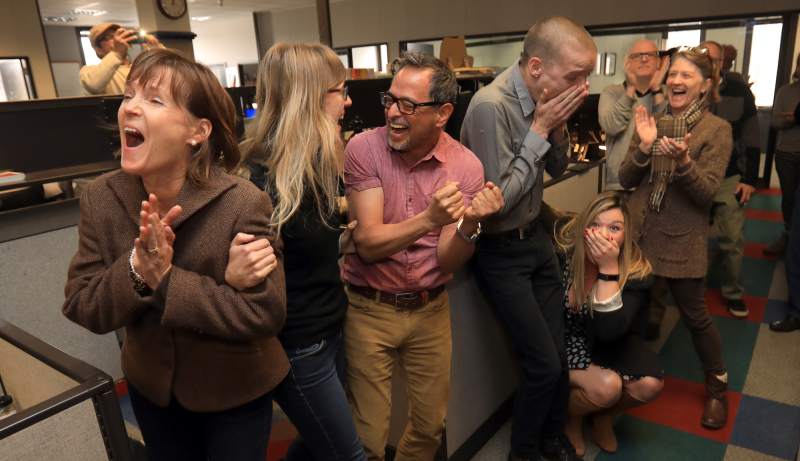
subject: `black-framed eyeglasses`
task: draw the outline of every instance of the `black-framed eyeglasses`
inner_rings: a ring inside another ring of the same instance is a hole
[[[641,60],[645,58],[650,59],[656,59],[659,57],[659,53],[656,51],[652,51],[654,52],[644,52],[630,53],[628,57],[632,60]]]
[[[342,97],[342,99],[346,101],[348,99],[349,93],[349,89],[346,85],[341,88],[334,88],[327,90],[327,93],[340,93]]]
[[[419,107],[435,106],[445,104],[437,101],[432,101],[417,103],[405,98],[398,98],[388,92],[380,92],[380,100],[382,105],[385,109],[389,109],[392,105],[396,103],[401,114],[408,115],[413,115]]]

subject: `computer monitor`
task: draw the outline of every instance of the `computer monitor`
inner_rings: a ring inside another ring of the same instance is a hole
[[[116,128],[116,113],[121,97],[89,97],[0,103],[0,170],[31,172],[74,166],[112,160],[119,147],[119,137]]]

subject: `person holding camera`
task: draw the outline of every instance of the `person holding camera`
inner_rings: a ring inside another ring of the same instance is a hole
[[[131,65],[128,56],[128,52],[132,44],[141,44],[147,49],[164,46],[153,36],[140,34],[138,30],[122,28],[119,24],[109,23],[101,23],[90,28],[89,39],[97,55],[101,60],[99,64],[83,66],[80,71],[80,81],[85,95],[116,94],[122,94]]]

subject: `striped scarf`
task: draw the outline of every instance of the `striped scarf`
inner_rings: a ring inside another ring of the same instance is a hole
[[[652,161],[649,182],[654,183],[649,202],[649,208],[658,213],[661,208],[663,199],[666,193],[667,187],[672,180],[675,167],[675,160],[663,154],[658,150],[659,140],[665,136],[677,142],[682,142],[687,134],[691,131],[703,115],[706,105],[704,101],[698,100],[691,104],[687,110],[680,116],[675,117],[669,111],[657,121],[657,139],[652,146],[651,155]]]

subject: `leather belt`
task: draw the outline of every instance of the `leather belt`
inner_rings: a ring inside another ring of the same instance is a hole
[[[391,293],[382,291],[369,287],[348,284],[347,288],[354,293],[392,306],[400,310],[418,309],[439,296],[445,291],[445,285],[441,285],[427,290],[409,292]]]
[[[536,234],[539,221],[535,220],[526,225],[515,229],[493,233],[483,232],[479,238],[487,240],[500,240],[504,241],[511,240],[525,240],[530,238]]]

